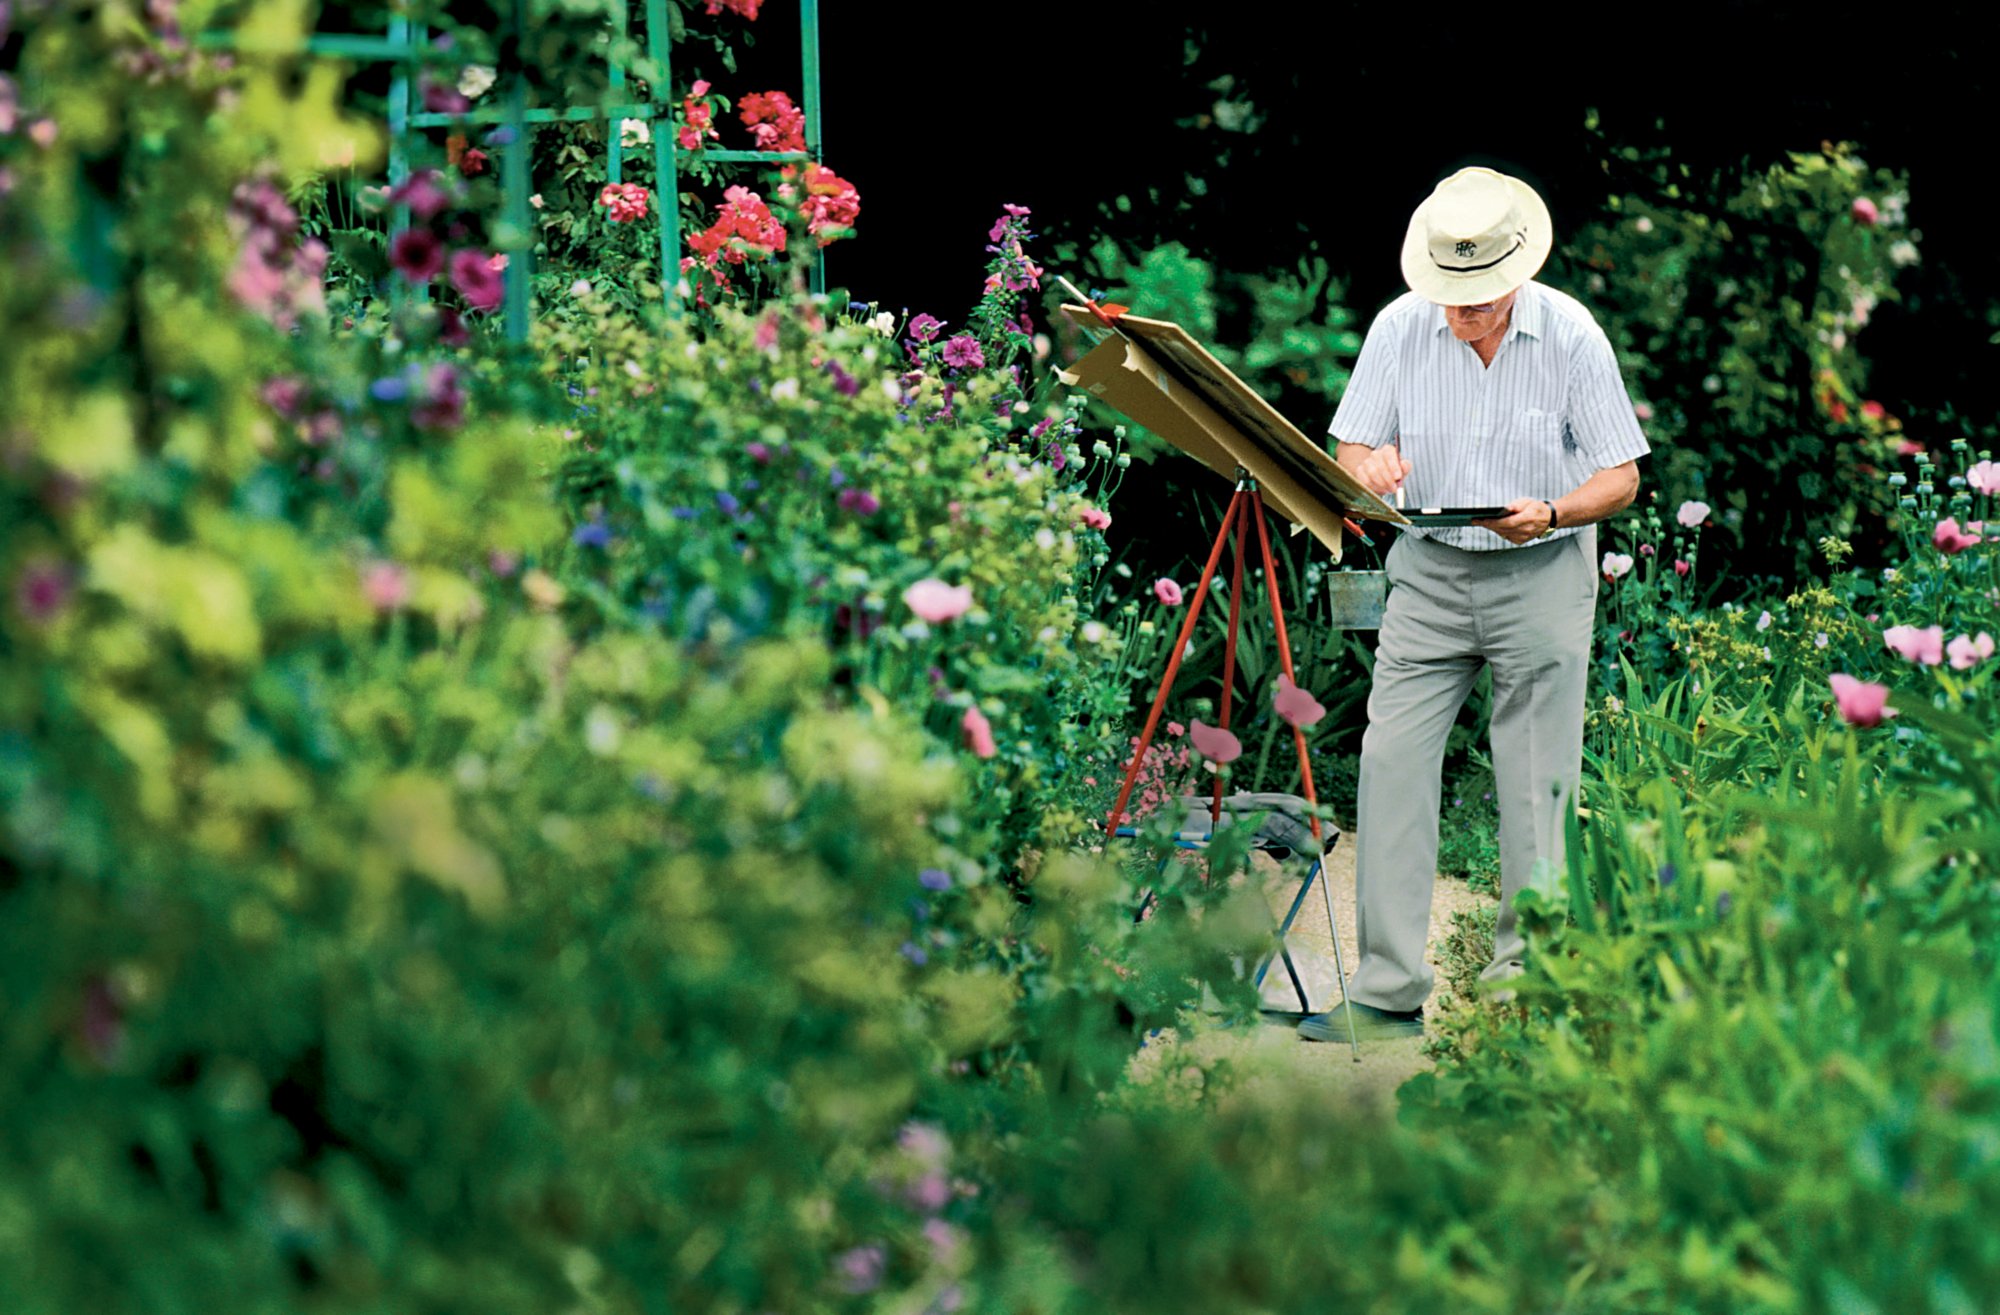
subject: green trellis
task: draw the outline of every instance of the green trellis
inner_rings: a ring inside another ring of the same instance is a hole
[[[622,182],[625,151],[618,125],[628,119],[648,124],[657,181],[662,285],[672,288],[679,267],[681,238],[678,208],[680,154],[671,132],[650,131],[653,124],[672,115],[671,101],[639,100],[602,106],[529,107],[527,70],[517,66],[507,78],[501,103],[459,114],[423,111],[413,103],[412,68],[422,63],[430,32],[425,24],[401,14],[390,18],[384,34],[312,33],[303,44],[307,53],[393,65],[388,104],[389,178],[392,185],[405,181],[411,172],[410,134],[427,128],[486,125],[505,128],[501,162],[502,214],[494,245],[510,256],[504,276],[504,331],[509,341],[525,341],[529,320],[529,292],[533,270],[534,223],[530,201],[530,131],[547,123],[607,121],[607,182]],[[775,163],[817,161],[821,153],[817,0],[800,0],[802,56],[801,108],[805,122],[806,150],[790,152],[703,149],[700,156],[712,162]],[[670,43],[666,0],[644,0],[647,57],[660,71],[655,91],[671,92]],[[612,21],[615,40],[607,62],[613,102],[628,87],[629,73],[617,53],[629,29],[629,5],[617,3]],[[505,48],[519,49],[527,27],[527,0],[513,0]],[[810,278],[813,293],[825,291],[824,255],[816,251]],[[232,46],[234,33],[215,32],[202,38],[206,46]],[[408,209],[399,206],[392,218],[391,235],[409,227]]]

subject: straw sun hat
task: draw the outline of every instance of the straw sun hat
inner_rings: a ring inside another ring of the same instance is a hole
[[[1528,281],[1543,265],[1553,245],[1549,209],[1533,189],[1521,181],[1487,168],[1465,168],[1442,181],[1412,215],[1400,259],[1407,284],[1426,300],[1445,305],[1473,305],[1493,301]]]

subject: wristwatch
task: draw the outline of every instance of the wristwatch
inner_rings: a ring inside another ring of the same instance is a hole
[[[1559,515],[1555,504],[1552,500],[1542,499],[1549,512],[1548,526],[1539,537],[1546,537],[1559,527]]]

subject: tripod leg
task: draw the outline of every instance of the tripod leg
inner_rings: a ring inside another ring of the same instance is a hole
[[[1219,727],[1225,730],[1230,728],[1244,564],[1247,553],[1247,515],[1238,515],[1235,527],[1235,540],[1229,601],[1229,614],[1219,712]],[[1220,826],[1224,778],[1219,767],[1215,774],[1211,812],[1211,836]]]
[[[1147,720],[1127,768],[1121,789],[1107,824],[1107,835],[1115,835],[1122,820],[1147,750],[1160,721],[1164,706],[1178,672],[1201,609],[1206,598],[1226,540],[1238,517],[1248,513],[1248,502],[1240,486],[1229,503],[1194,597],[1191,602]]]

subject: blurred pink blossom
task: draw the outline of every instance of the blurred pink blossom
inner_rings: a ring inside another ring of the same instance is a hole
[[[1966,473],[1966,479],[1969,486],[1979,493],[1987,495],[2000,495],[2000,464],[1990,460],[1982,460],[1970,468]]]
[[[385,613],[399,609],[409,601],[412,592],[408,574],[402,566],[387,560],[370,563],[362,573],[362,585],[364,596],[376,611]]]
[[[961,729],[964,746],[978,758],[989,759],[995,756],[997,749],[990,723],[977,706],[967,708],[961,722]]]
[[[1156,579],[1153,590],[1157,599],[1166,606],[1179,606],[1184,602],[1184,596],[1181,588],[1174,580],[1167,578]]]
[[[952,620],[969,610],[972,604],[971,590],[967,585],[951,586],[936,578],[929,578],[912,584],[905,591],[902,598],[915,614],[927,623],[938,624]]]
[[[1085,506],[1080,513],[1080,518],[1083,524],[1087,527],[1101,532],[1109,528],[1112,523],[1112,519],[1109,513],[1094,506]]]
[[[1837,673],[1830,676],[1829,680],[1839,715],[1850,724],[1865,728],[1877,726],[1888,716],[1895,716],[1895,711],[1886,706],[1890,691],[1885,685],[1869,682],[1864,682],[1845,674]]]
[[[490,313],[500,306],[504,293],[504,279],[492,266],[487,254],[472,248],[465,248],[453,252],[449,261],[451,282],[473,309]]]
[[[1703,502],[1690,500],[1682,503],[1676,513],[1676,519],[1681,526],[1688,528],[1696,528],[1703,524],[1710,514],[1710,505]]]
[[[36,556],[23,566],[15,584],[15,604],[21,616],[32,625],[43,626],[54,620],[66,606],[73,591],[73,580],[70,572],[60,560],[47,556]]]
[[[1607,552],[1603,557],[1600,568],[1607,581],[1614,581],[1629,573],[1633,566],[1633,558],[1629,555]]]
[[[1879,212],[1877,205],[1869,197],[1857,196],[1852,204],[1852,214],[1856,221],[1864,225],[1871,226],[1878,222]]]
[[[1691,571],[1691,563],[1682,559],[1676,559],[1673,564],[1673,568],[1677,576],[1685,577]]]
[[[1928,665],[1936,665],[1944,660],[1944,640],[1942,626],[1933,626],[1921,629],[1906,625],[1892,626],[1883,632],[1883,639],[1888,648],[1907,661]]]
[[[1965,670],[1993,656],[1995,649],[1995,643],[1990,633],[1981,631],[1976,637],[1960,635],[1950,641],[1946,649],[1951,667],[1956,670]]]
[[[1196,750],[1218,764],[1226,764],[1240,757],[1242,753],[1241,743],[1235,735],[1226,729],[1208,726],[1198,720],[1193,720],[1190,725],[1190,738]]]

